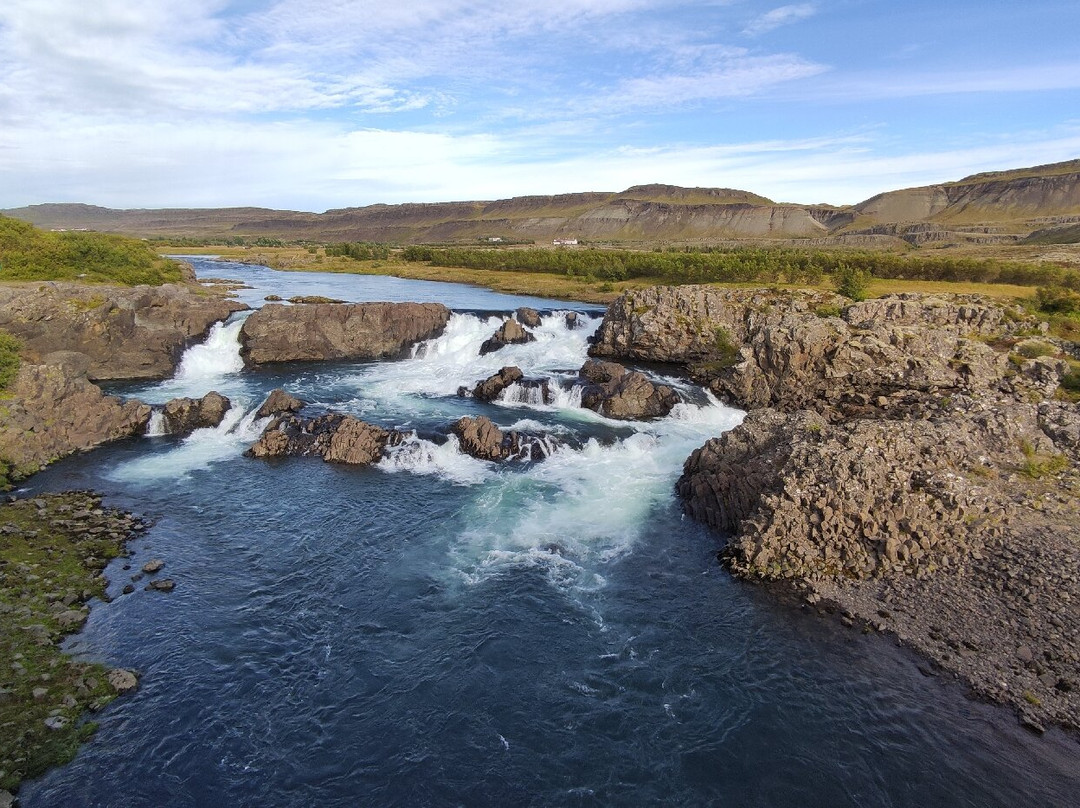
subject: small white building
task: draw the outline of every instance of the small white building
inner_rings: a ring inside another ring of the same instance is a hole
[[[579,242],[578,239],[562,238],[558,238],[553,241],[553,246],[573,246],[578,245]]]

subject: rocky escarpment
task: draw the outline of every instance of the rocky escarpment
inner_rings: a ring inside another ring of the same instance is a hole
[[[731,537],[722,555],[738,576],[787,582],[823,608],[836,609],[847,624],[889,631],[934,660],[937,668],[963,678],[980,694],[1013,705],[1033,729],[1049,721],[1080,728],[1080,692],[1076,674],[1080,644],[1080,537],[1075,528],[1080,480],[1080,408],[1056,397],[1066,366],[1059,342],[1027,337],[1039,328],[1012,309],[974,298],[898,296],[852,304],[824,294],[718,290],[690,287],[628,294],[609,310],[595,346],[596,354],[684,363],[719,396],[751,411],[741,426],[707,443],[688,459],[677,487],[689,514]]]
[[[16,479],[31,474],[57,459],[111,441],[143,433],[151,415],[150,407],[137,401],[124,402],[103,392],[86,377],[90,362],[86,354],[71,352],[56,352],[43,357],[44,364],[23,363],[14,382],[0,405],[0,459],[12,466]]]
[[[239,334],[246,363],[254,365],[276,362],[334,360],[371,360],[403,357],[416,343],[441,335],[451,315],[447,307],[434,303],[362,303],[358,304],[311,304],[300,306],[268,304],[248,317]]]
[[[58,351],[79,351],[88,357],[87,376],[92,380],[149,379],[168,377],[174,370],[185,348],[203,337],[215,323],[248,306],[201,288],[173,285],[128,288],[52,282],[44,284],[0,285],[0,328],[14,335],[22,342],[24,359],[32,363],[41,363],[44,357]]]

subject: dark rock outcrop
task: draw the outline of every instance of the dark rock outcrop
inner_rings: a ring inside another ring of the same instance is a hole
[[[642,373],[629,370],[617,363],[592,359],[586,362],[579,372],[580,377],[587,382],[582,393],[582,405],[610,418],[624,420],[659,417],[667,415],[679,400],[678,395],[667,385],[655,385]]]
[[[514,431],[504,433],[501,429],[485,416],[473,417],[466,416],[459,419],[452,427],[452,431],[458,438],[461,449],[468,454],[482,460],[497,462],[515,458],[529,460],[539,460],[547,455],[540,439]],[[546,446],[550,447],[554,444],[549,438]]]
[[[230,400],[215,391],[211,391],[199,399],[185,398],[172,399],[164,405],[162,412],[167,434],[186,434],[198,428],[216,427],[221,423],[231,406]]]
[[[29,363],[41,363],[46,355],[59,351],[77,351],[88,356],[87,377],[92,380],[107,380],[165,378],[173,372],[185,348],[205,335],[215,323],[248,306],[219,295],[172,284],[155,287],[113,287],[51,282],[21,286],[0,286],[0,328],[18,337],[23,345],[23,356]]]
[[[517,366],[507,366],[500,369],[499,372],[478,383],[471,393],[476,399],[488,402],[493,401],[510,385],[520,381],[523,377],[522,371]]]
[[[358,304],[313,304],[298,306],[270,304],[255,312],[244,322],[240,336],[245,361],[252,365],[276,362],[334,360],[371,360],[403,357],[417,343],[441,334],[451,315],[447,307],[434,303],[362,303]]]
[[[515,312],[516,319],[523,325],[529,328],[535,328],[540,326],[542,321],[541,316],[536,310],[529,307],[519,307]]]
[[[276,418],[268,425],[259,439],[247,452],[251,456],[262,458],[293,456],[320,457],[326,461],[355,465],[366,465],[378,462],[387,446],[397,445],[403,437],[402,433],[386,430],[341,413],[331,413],[303,420],[295,415],[283,415]]]
[[[275,388],[268,396],[257,411],[256,416],[260,418],[286,413],[296,413],[305,406],[305,402],[293,396],[280,388]]]
[[[481,345],[479,354],[483,356],[498,350],[510,344],[522,344],[535,341],[535,336],[515,320],[508,317],[494,335]]]
[[[27,476],[59,458],[115,440],[143,434],[151,415],[151,407],[134,400],[126,402],[105,394],[85,376],[91,362],[84,353],[58,352],[44,357],[45,364],[23,363],[0,408],[0,456],[13,465],[16,476]]]

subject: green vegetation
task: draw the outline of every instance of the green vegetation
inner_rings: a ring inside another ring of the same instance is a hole
[[[160,257],[145,242],[120,236],[89,232],[46,232],[18,220],[0,216],[0,280],[13,281],[78,280],[129,285],[147,284],[154,285],[183,280],[178,263]]]
[[[1037,454],[1033,446],[1026,440],[1022,440],[1020,446],[1025,459],[1017,471],[1032,479],[1040,479],[1047,476],[1053,476],[1067,469],[1070,465],[1067,456],[1060,454],[1053,454],[1049,456],[1041,456]]]
[[[85,617],[87,599],[104,596],[104,579],[99,575],[108,560],[122,554],[127,531],[124,515],[100,511],[100,499],[85,493],[68,493],[0,505],[0,789],[15,790],[22,779],[40,775],[48,768],[71,760],[81,742],[93,734],[96,725],[80,720],[87,710],[98,710],[116,696],[101,665],[75,660],[63,654],[59,646],[65,635],[79,629]]]
[[[841,264],[832,271],[832,278],[838,293],[854,301],[858,302],[866,299],[868,287],[872,277],[871,273],[867,269]]]
[[[21,345],[18,339],[4,331],[0,331],[0,397],[14,380],[18,372],[20,361],[19,353]]]
[[[1045,342],[1037,340],[1027,340],[1016,345],[1016,352],[1027,359],[1032,359],[1044,356],[1052,356],[1058,352],[1056,347]]]
[[[359,261],[384,260],[389,259],[391,251],[390,245],[368,242],[344,242],[326,245],[325,252],[327,256],[344,257]]]
[[[425,262],[437,266],[501,271],[549,273],[610,281],[646,279],[669,283],[783,283],[817,285],[826,274],[835,277],[836,272],[865,273],[868,279],[907,279],[911,280],[1016,284],[1028,286],[1052,286],[1080,291],[1080,272],[1052,264],[1039,264],[961,257],[926,255],[903,255],[878,251],[809,249],[785,247],[672,248],[661,252],[593,249],[502,249],[494,248],[409,246],[401,252],[407,262]]]
[[[842,313],[842,309],[838,306],[829,304],[820,306],[814,311],[816,315],[821,318],[840,317]]]

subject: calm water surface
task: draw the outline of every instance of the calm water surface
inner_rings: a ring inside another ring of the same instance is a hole
[[[218,389],[236,404],[223,426],[181,439],[149,436],[64,461],[32,479],[29,491],[98,488],[111,503],[157,519],[153,528],[108,570],[114,602],[95,606],[85,630],[69,644],[77,654],[140,671],[141,688],[100,713],[100,731],[72,763],[22,787],[24,806],[679,805],[754,806],[1068,806],[1080,791],[1080,744],[1055,731],[1040,739],[1021,730],[1008,712],[965,700],[961,688],[919,675],[912,657],[883,638],[866,637],[775,603],[768,593],[733,580],[714,563],[718,539],[682,516],[671,489],[687,453],[742,418],[681,380],[671,379],[688,401],[664,420],[628,426],[580,409],[572,382],[594,327],[569,332],[560,311],[589,307],[500,295],[463,286],[341,275],[310,276],[198,259],[199,275],[237,277],[255,286],[244,298],[256,305],[265,294],[321,294],[351,300],[442,300],[457,311],[444,335],[402,362],[283,366],[270,371],[242,372],[235,343],[239,320],[224,324],[187,355],[174,380],[120,390],[153,403]],[[308,401],[416,434],[375,468],[349,468],[306,458],[264,462],[241,456],[263,427],[252,413],[268,390],[281,385]],[[443,437],[456,417],[477,413],[559,441],[545,461],[496,467],[467,457]],[[526,391],[511,391],[508,400],[483,405],[455,394],[507,363],[551,380],[560,390],[553,405],[530,403]],[[508,310],[528,304],[547,312],[536,342],[478,358],[477,349],[499,322],[477,311]],[[119,591],[143,562],[160,556],[177,585],[173,593]]]

